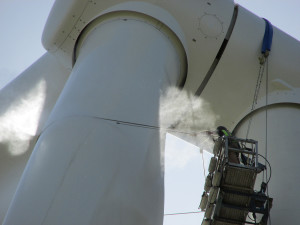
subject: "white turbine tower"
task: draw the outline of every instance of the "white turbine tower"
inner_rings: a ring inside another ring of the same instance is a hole
[[[299,75],[300,43],[274,27],[273,43],[267,66],[268,77],[264,76],[260,88],[255,109],[251,108],[258,76],[260,51],[265,31],[265,22],[240,6],[236,6],[232,0],[214,1],[145,0],[141,1],[114,0],[110,1],[92,0],[57,0],[49,16],[43,35],[43,44],[48,52],[13,82],[0,92],[0,98],[5,102],[6,116],[2,121],[9,121],[10,116],[19,118],[25,110],[37,105],[32,115],[37,119],[30,122],[35,126],[30,129],[21,122],[15,127],[7,126],[11,133],[2,142],[7,151],[1,151],[0,161],[3,168],[0,172],[1,187],[0,196],[4,196],[0,206],[5,215],[0,214],[4,225],[80,224],[141,225],[159,225],[163,223],[163,153],[160,148],[160,123],[159,118],[160,98],[169,88],[176,87],[181,88],[190,95],[195,95],[209,103],[213,111],[220,116],[216,123],[234,130],[237,136],[245,137],[251,119],[249,137],[259,140],[260,153],[267,156],[273,171],[268,193],[274,198],[272,224],[295,224],[298,219],[296,211],[299,199],[297,190],[299,165],[296,135],[300,133],[299,123],[300,83]],[[21,157],[11,158],[12,154],[16,155],[25,150],[20,147],[32,150]],[[9,99],[12,92],[19,94]],[[18,146],[11,145],[18,142]]]

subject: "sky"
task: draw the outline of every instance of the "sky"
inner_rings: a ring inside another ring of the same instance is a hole
[[[0,0],[0,25],[1,29],[0,42],[0,88],[7,82],[19,74],[27,68],[41,56],[45,53],[45,51],[41,43],[41,37],[45,23],[54,2],[54,0]]]
[[[0,25],[1,29],[0,42],[0,88],[27,68],[42,55],[46,52],[41,44],[41,37],[44,26],[54,0],[0,0]],[[207,167],[210,156],[207,152],[200,153],[200,149],[169,134],[166,143],[165,205],[165,213],[168,214],[200,211],[198,209],[203,189],[204,176],[205,172],[202,166]],[[300,40],[300,15],[299,11],[300,5],[300,0],[236,0],[235,2],[259,16],[267,19],[275,26],[297,39]],[[164,225],[195,225],[201,224],[203,213],[188,214],[169,216],[165,216]]]

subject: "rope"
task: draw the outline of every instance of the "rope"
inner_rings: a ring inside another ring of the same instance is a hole
[[[248,137],[252,121],[253,116],[252,113],[254,111],[256,104],[257,106],[257,101],[264,71],[264,70],[266,66],[266,77],[265,96],[266,94],[265,106],[266,110],[265,111],[265,158],[261,155],[265,160],[265,167],[268,162],[270,169],[270,176],[268,179],[268,171],[267,166],[264,172],[263,170],[263,181],[266,181],[267,187],[266,193],[269,200],[268,185],[268,184],[271,178],[271,173],[272,173],[270,164],[267,158],[268,158],[268,104],[269,84],[269,80],[268,59],[269,53],[271,50],[273,35],[273,29],[272,25],[268,20],[264,19],[266,24],[262,47],[261,50],[262,55],[259,59],[260,63],[259,73],[257,78],[255,91],[252,104],[249,121],[246,135],[246,139],[248,139]],[[270,207],[268,201],[268,217],[269,225],[271,225]],[[256,223],[256,217],[255,219],[255,225]]]
[[[265,148],[265,165],[268,158],[268,101],[269,83],[269,68],[268,57],[266,60],[266,111],[265,116],[266,128],[266,132],[265,137],[266,135]],[[268,203],[269,220],[269,225],[271,225],[271,220],[270,207]],[[269,198],[269,191],[268,186],[267,184],[267,189],[266,193],[268,198]],[[268,176],[268,172],[266,169],[266,177]],[[271,172],[271,166],[270,168],[270,172]],[[270,173],[270,178],[271,178],[271,174]]]
[[[204,180],[206,178],[206,174],[204,161],[204,157],[203,153],[204,155],[203,151],[205,150],[202,150],[202,158],[203,166],[204,176]]]
[[[272,25],[267,19],[263,18],[265,22],[265,29],[262,46],[261,49],[261,57],[259,57],[260,65],[259,74],[257,80],[256,87],[253,100],[251,111],[250,113],[252,113],[254,110],[257,103],[258,96],[262,79],[263,73],[264,75],[264,70],[267,59],[271,50],[272,43],[273,37],[273,27]],[[246,137],[247,140],[248,138],[250,128],[252,121],[252,115],[249,120]]]
[[[150,125],[138,123],[136,123],[124,121],[115,120],[98,117],[93,117],[95,118],[110,121],[115,122],[118,124],[129,126],[137,127],[141,128],[152,129],[161,130],[167,132],[172,132],[177,133],[186,134],[190,135],[195,136],[198,134],[205,134],[210,135],[208,134],[212,131],[207,130],[203,130],[195,132],[193,132],[181,130],[176,129],[172,127],[166,128],[162,128],[164,127]],[[206,139],[205,142],[207,141]]]
[[[251,114],[253,114],[252,113],[255,109],[257,102],[261,85],[264,72],[265,66],[265,61],[266,63],[265,57],[267,56],[261,55],[263,56],[259,58],[260,60],[260,66],[258,75],[256,83],[256,86],[252,103],[251,112],[250,110],[250,115],[251,115],[249,121],[246,135],[246,139],[248,139],[248,137],[250,129],[252,122],[252,118],[253,118]]]
[[[211,135],[210,132],[212,131],[205,130],[196,132],[192,132],[184,131],[168,128],[162,128],[158,126],[149,125],[145,124],[129,122],[127,121],[123,121],[112,119],[94,116],[90,116],[80,115],[78,116],[81,117],[93,118],[110,122],[113,122],[117,124],[128,126],[136,127],[140,128],[149,129],[161,130],[178,133],[194,135],[199,134],[206,134]],[[183,215],[194,214],[205,213],[202,211],[197,211],[193,212],[184,212],[174,213],[164,214],[164,216],[170,216]],[[203,154],[203,150],[202,152],[202,156],[204,173],[204,177],[206,176],[205,173],[204,161]],[[72,116],[67,116],[70,117],[79,117],[76,115]],[[209,138],[207,138],[204,142],[208,141]],[[49,127],[51,125],[50,123]]]
[[[272,175],[272,171],[271,166],[269,162],[263,155],[259,154],[258,155],[264,159],[265,159],[267,165],[268,164],[269,165],[270,173],[269,178],[265,178],[267,179],[266,182],[268,184],[270,180]]]
[[[180,215],[193,214],[204,213],[204,211],[197,211],[193,212],[182,212],[176,213],[164,214],[164,216],[171,216]]]
[[[268,154],[268,106],[267,108],[268,104],[268,59],[266,59],[266,65],[267,63],[266,70],[266,100],[265,104],[266,108],[265,113],[265,129],[266,127],[265,132],[265,165],[266,163],[266,162]],[[266,169],[266,177],[268,176],[268,172]]]
[[[172,127],[167,128],[163,128],[163,127],[145,124],[119,120],[102,117],[89,115],[71,115],[58,119],[61,120],[63,120],[69,118],[81,117],[84,118],[92,118],[105,121],[112,122],[113,122],[119,125],[122,125],[135,127],[148,129],[161,130],[167,132],[171,132],[185,134],[196,136],[198,134],[204,134],[211,135],[212,132],[209,130],[202,130],[193,132],[181,130],[176,129]],[[44,128],[42,132],[44,131],[56,123],[58,120],[56,120],[48,125],[48,126]]]

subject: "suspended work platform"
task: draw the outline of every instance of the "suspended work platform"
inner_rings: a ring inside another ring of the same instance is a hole
[[[206,179],[204,191],[200,205],[201,210],[205,211],[205,217],[201,225],[240,225],[249,224],[266,225],[269,217],[269,212],[272,206],[272,198],[269,198],[266,192],[269,180],[262,182],[259,191],[254,190],[257,174],[267,169],[266,166],[258,162],[258,146],[257,141],[246,139],[240,139],[233,137],[222,136],[215,141],[214,152],[214,157],[212,157],[209,167],[209,173]]]

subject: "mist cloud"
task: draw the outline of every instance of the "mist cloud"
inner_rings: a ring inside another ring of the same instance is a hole
[[[18,155],[22,154],[27,151],[29,147],[31,142],[36,138],[39,121],[45,99],[45,92],[46,86],[45,81],[41,81],[32,89],[28,93],[24,93],[23,96],[18,99],[5,95],[6,99],[15,99],[11,103],[7,103],[2,105],[2,107],[8,107],[1,110],[5,113],[0,114],[0,138],[1,150],[5,149],[9,151],[12,155]],[[10,94],[16,94],[18,90],[15,90],[15,92],[11,91]]]
[[[212,131],[216,129],[216,122],[219,117],[211,109],[209,104],[199,97],[192,95],[184,90],[179,90],[178,88],[172,87],[167,90],[166,92],[161,95],[160,104],[160,126],[162,131],[165,131],[164,134],[169,133],[187,142],[192,144],[200,149],[200,151],[204,150],[211,152],[214,144],[212,138],[207,131]],[[183,168],[190,160],[198,155],[199,151],[195,151],[195,148],[184,149],[184,151],[176,149],[176,145],[178,149],[179,147],[178,143],[175,145],[169,142],[168,142],[168,147],[172,147],[172,152],[170,149],[165,156],[169,162],[171,158],[173,168],[174,167]],[[163,148],[165,147],[164,142],[162,137]]]

